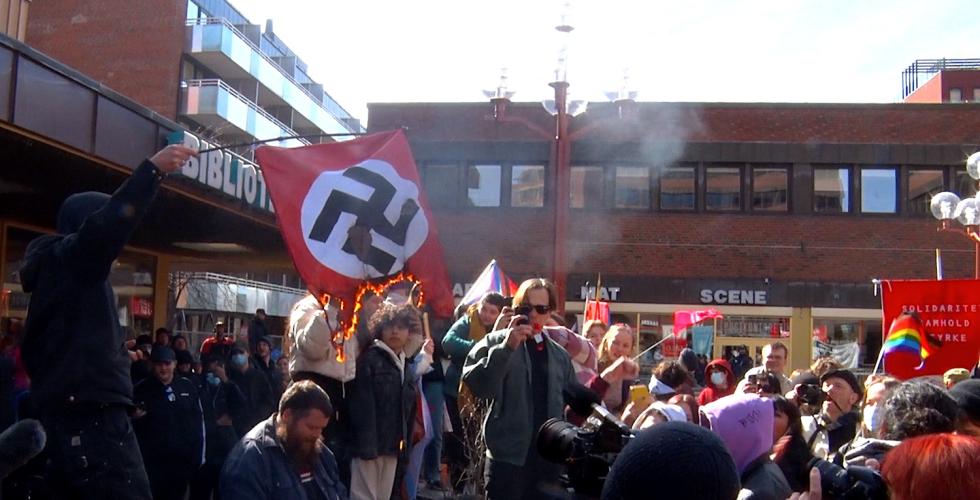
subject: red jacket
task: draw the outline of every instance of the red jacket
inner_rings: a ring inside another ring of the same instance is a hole
[[[723,359],[715,359],[706,366],[705,373],[705,382],[706,386],[701,392],[698,397],[698,404],[701,406],[712,402],[723,397],[733,394],[736,388],[736,379],[729,363]],[[712,383],[710,379],[710,374],[714,369],[721,368],[727,373],[727,387],[724,389],[719,388]]]

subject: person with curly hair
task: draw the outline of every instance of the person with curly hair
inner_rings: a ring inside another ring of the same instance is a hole
[[[419,310],[411,304],[396,305],[385,301],[371,317],[368,326],[374,337],[373,343],[359,357],[349,397],[352,435],[351,499],[389,500],[394,487],[398,465],[406,463],[415,419],[417,393],[413,374],[405,351],[411,335],[421,335]]]

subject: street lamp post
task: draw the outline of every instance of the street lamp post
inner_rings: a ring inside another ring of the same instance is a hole
[[[941,222],[940,227],[936,231],[952,232],[966,236],[974,242],[975,250],[975,268],[974,277],[980,280],[980,203],[980,191],[976,197],[963,199],[951,192],[941,192],[932,197],[930,207],[932,215]],[[971,155],[966,162],[966,168],[968,175],[975,180],[980,180],[980,151]],[[957,221],[962,227],[952,225],[953,220]]]

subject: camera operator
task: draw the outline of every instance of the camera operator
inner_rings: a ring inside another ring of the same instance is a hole
[[[489,400],[490,412],[483,427],[488,457],[485,473],[487,498],[491,500],[547,497],[550,490],[560,491],[559,478],[562,466],[544,461],[535,447],[535,432],[550,418],[563,418],[565,403],[563,395],[567,387],[578,384],[569,354],[542,332],[558,302],[555,286],[545,279],[528,279],[521,284],[513,299],[516,313],[510,320],[507,328],[489,333],[472,347],[465,362],[462,379],[475,396]]]
[[[838,458],[838,453],[843,446],[853,440],[856,435],[861,416],[856,410],[857,403],[862,399],[863,389],[854,374],[850,370],[841,369],[828,371],[819,378],[825,398],[817,415],[803,417],[804,436],[815,457],[834,461],[840,466],[843,457]]]
[[[785,368],[788,355],[788,348],[782,343],[777,341],[763,347],[762,355],[765,360],[763,366],[759,366],[749,369],[736,388],[736,393],[753,393],[757,392],[744,390],[745,386],[751,383],[750,377],[754,376],[761,380],[767,374],[772,374],[777,378],[779,385],[776,389],[778,394],[784,394],[793,388],[792,382],[784,373]]]

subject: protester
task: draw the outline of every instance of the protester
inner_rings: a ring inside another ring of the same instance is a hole
[[[230,379],[235,382],[245,395],[246,401],[246,409],[238,429],[239,434],[244,434],[275,411],[275,398],[267,378],[263,373],[251,366],[249,358],[244,348],[240,347],[233,347],[228,364]]]
[[[422,376],[422,383],[424,399],[428,409],[432,433],[431,439],[425,448],[422,466],[422,479],[425,488],[441,493],[446,492],[446,487],[442,483],[440,466],[442,462],[444,418],[446,412],[445,391],[444,385],[445,377],[443,361],[448,364],[448,358],[442,348],[442,340],[434,337],[432,370]],[[448,325],[440,320],[432,318],[430,326],[432,334],[445,331]]]
[[[176,172],[196,151],[180,146],[168,146],[137,167],[112,196],[91,192],[75,194],[63,201],[57,216],[57,234],[42,236],[29,243],[19,277],[25,293],[31,293],[22,351],[23,359],[32,381],[32,398],[39,407],[47,438],[50,465],[48,482],[60,498],[150,498],[149,484],[127,413],[131,406],[133,387],[129,371],[130,361],[119,322],[117,302],[108,279],[112,266],[154,199],[158,186],[167,173]],[[78,461],[77,456],[86,456],[85,464]]]
[[[971,374],[969,370],[962,368],[953,368],[945,372],[943,376],[943,383],[947,390],[951,389],[960,382],[969,379]]]
[[[684,409],[679,405],[664,403],[659,401],[655,401],[637,417],[631,427],[635,430],[642,430],[660,424],[668,422],[688,422],[689,420]]]
[[[730,365],[737,379],[742,379],[746,372],[753,367],[753,361],[749,355],[747,347],[743,345],[732,349],[731,354]]]
[[[261,308],[257,309],[253,318],[250,322],[248,328],[248,334],[249,352],[253,354],[257,354],[258,344],[262,339],[268,340],[270,332],[266,324],[267,318],[266,311]],[[269,345],[271,352],[271,343]]]
[[[683,366],[687,369],[694,379],[695,384],[699,387],[704,387],[705,383],[703,371],[699,371],[699,362],[698,355],[690,348],[685,348],[680,351],[679,360]]]
[[[709,363],[705,370],[705,387],[698,396],[698,401],[699,405],[704,405],[710,403],[723,397],[734,393],[736,386],[736,379],[728,362],[723,359],[716,359]]]
[[[838,453],[842,447],[854,439],[862,416],[856,411],[857,403],[862,399],[863,389],[854,374],[848,370],[832,370],[823,374],[820,379],[825,397],[818,415],[802,417],[805,438],[815,457],[842,463],[843,459]]]
[[[290,382],[289,358],[284,355],[275,361],[279,376],[280,385],[277,391],[279,393],[283,393]]]
[[[976,498],[980,488],[980,441],[973,437],[944,433],[939,433],[912,438],[904,441],[888,454],[882,466],[882,475],[888,486],[891,500],[928,500]]]
[[[172,348],[159,345],[152,351],[150,360],[153,364],[153,376],[137,384],[134,389],[134,400],[137,410],[134,416],[133,425],[146,468],[154,500],[183,500],[191,480],[204,460],[205,431],[201,405],[197,388],[191,381],[175,374],[176,358]]]
[[[675,394],[692,394],[694,380],[688,371],[677,360],[667,360],[660,363],[655,367],[651,375],[651,379],[648,385],[651,393],[657,400],[666,401]]]
[[[890,392],[901,384],[900,380],[886,376],[875,376],[868,379],[865,383],[866,389],[866,393],[862,407],[862,415],[861,432],[862,436],[870,438],[877,437],[881,422],[883,413],[881,409]]]
[[[591,343],[596,351],[599,350],[603,337],[608,328],[607,324],[597,319],[591,319],[593,320],[586,321],[582,329],[583,336]]]
[[[530,307],[529,317],[515,315],[505,329],[488,334],[472,348],[464,366],[463,380],[475,396],[489,400],[490,411],[483,428],[487,449],[486,482],[487,496],[490,500],[536,498],[557,484],[561,467],[543,460],[535,446],[535,432],[548,418],[562,418],[566,404],[563,394],[569,386],[579,386],[568,354],[547,336],[535,334],[531,324],[544,325],[559,302],[554,285],[545,279],[528,279],[521,284],[514,297],[514,306]]]
[[[600,345],[598,357],[598,370],[600,374],[588,381],[587,386],[600,396],[604,405],[613,413],[618,415],[622,413],[629,401],[630,386],[635,382],[639,374],[639,365],[629,357],[633,352],[635,341],[633,333],[629,326],[624,324],[614,324],[605,334]]]
[[[407,460],[406,452],[411,444],[417,397],[415,382],[404,350],[411,335],[419,335],[419,311],[411,304],[397,305],[385,302],[372,317],[369,326],[375,339],[374,343],[363,352],[357,364],[357,373],[351,385],[349,398],[350,412],[355,417],[351,422],[352,437],[351,498],[356,499],[389,500],[395,483],[396,468]]]
[[[956,428],[956,433],[980,438],[980,380],[976,379],[971,379],[956,384],[950,392],[950,396],[956,401],[960,411],[957,419]]]
[[[545,333],[568,353],[572,361],[578,381],[583,384],[588,384],[596,376],[597,360],[597,352],[591,342],[585,338],[564,327],[557,314],[552,314],[550,319],[545,328]],[[512,308],[504,308],[508,313],[506,321],[512,316]],[[504,317],[497,321],[503,321]]]
[[[196,388],[202,388],[204,381],[200,374],[194,372],[192,368],[194,363],[193,355],[188,351],[184,350],[180,351],[175,350],[176,368],[176,374],[181,377],[188,379]]]
[[[188,351],[189,349],[186,338],[182,335],[177,335],[173,336],[171,340],[171,347],[176,351]]]
[[[792,492],[789,485],[781,470],[770,458],[773,442],[775,409],[771,400],[750,394],[734,394],[701,407],[702,418],[707,420],[710,429],[720,437],[733,457],[740,477],[742,491],[738,498],[785,500]]]
[[[334,413],[324,430],[324,441],[336,457],[341,480],[348,489],[350,484],[350,421],[354,416],[348,412],[347,396],[350,383],[356,373],[357,360],[363,347],[367,347],[373,340],[368,324],[371,316],[381,304],[382,298],[372,293],[366,293],[362,300],[355,334],[338,346],[333,345],[333,337],[338,324],[337,309],[332,306],[324,308],[312,293],[295,303],[290,313],[287,339],[291,341],[288,351],[288,368],[289,374],[286,378],[294,381],[311,380],[328,394]],[[338,361],[338,347],[343,348],[344,362]]]
[[[241,390],[227,375],[225,359],[219,357],[208,360],[206,367],[205,383],[201,393],[201,399],[206,431],[206,447],[205,462],[191,484],[191,500],[210,500],[213,494],[215,498],[220,498],[219,481],[221,469],[228,455],[241,436],[236,430],[235,424],[243,421],[247,405],[245,397]]]
[[[783,397],[777,396],[772,398],[774,406],[773,452],[772,459],[783,473],[792,491],[797,492],[803,492],[807,491],[809,480],[809,461],[813,458],[804,438],[800,412],[797,406]]]
[[[220,357],[226,360],[230,358],[232,349],[235,344],[234,339],[227,335],[225,322],[218,321],[214,324],[213,331],[213,335],[204,340],[200,349],[200,354],[202,358],[207,357]]]
[[[251,361],[256,370],[265,375],[270,386],[273,392],[273,400],[277,401],[281,395],[281,388],[280,374],[279,370],[272,358],[272,345],[271,340],[267,337],[261,337],[256,342]]]
[[[792,390],[794,386],[791,381],[784,373],[788,356],[788,348],[782,343],[777,341],[763,346],[762,355],[764,359],[764,364],[750,369],[746,371],[735,392],[744,392],[744,386],[748,384],[749,377],[754,376],[761,378],[764,374],[769,373],[774,374],[779,382],[778,390],[773,394],[784,394]]]
[[[902,441],[916,436],[954,431],[958,412],[956,403],[945,390],[924,381],[907,381],[892,389],[883,402],[879,404],[881,415],[873,417],[880,420],[880,429],[873,438],[859,439],[843,449],[846,465],[867,465],[871,459],[880,463],[887,453]]]
[[[136,357],[132,361],[130,368],[130,377],[133,384],[134,385],[152,376],[153,372],[153,368],[152,364],[149,360],[153,345],[152,337],[148,335],[138,335],[135,340]]]
[[[164,327],[160,327],[155,330],[154,335],[154,347],[159,346],[163,346],[172,347],[171,345],[172,339],[170,330]]]
[[[221,472],[219,487],[222,500],[310,500],[315,499],[338,500],[347,499],[347,490],[341,482],[334,456],[321,439],[321,434],[332,416],[333,410],[329,397],[318,385],[311,381],[298,381],[287,388],[279,402],[278,411],[249,431],[230,453]]]
[[[710,500],[733,500],[737,497],[740,487],[739,477],[734,460],[721,439],[715,434],[699,426],[682,422],[667,422],[641,432],[626,445],[613,464],[606,479],[601,496],[602,500],[670,500],[679,499]]]

